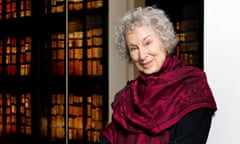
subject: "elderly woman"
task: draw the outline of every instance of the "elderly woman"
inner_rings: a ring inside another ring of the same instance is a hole
[[[131,81],[121,90],[116,94],[115,99],[112,104],[113,113],[111,123],[102,131],[101,138],[101,144],[190,144],[205,144],[207,140],[208,135],[211,124],[212,117],[217,108],[216,104],[204,72],[197,68],[187,66],[175,56],[173,54],[177,42],[173,26],[163,10],[150,7],[140,7],[132,11],[127,12],[120,20],[116,28],[116,42],[121,56],[125,58],[128,62],[132,62],[139,71],[139,76],[135,79]]]

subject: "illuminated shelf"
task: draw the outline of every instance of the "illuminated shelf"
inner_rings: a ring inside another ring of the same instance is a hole
[[[0,88],[0,143],[44,143],[48,144],[57,143],[64,143],[67,137],[69,142],[73,144],[82,143],[99,143],[100,132],[106,124],[108,119],[108,78],[107,73],[108,69],[107,18],[106,14],[108,11],[107,2],[100,0],[68,0],[67,4],[65,0],[41,0],[37,1],[29,0],[8,0],[4,1],[0,0]],[[70,17],[66,23],[66,13]],[[68,10],[64,9],[68,3]]]

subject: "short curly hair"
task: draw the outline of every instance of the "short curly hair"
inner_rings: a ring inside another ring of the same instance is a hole
[[[139,7],[131,11],[129,11],[119,19],[119,23],[115,27],[115,41],[119,52],[121,57],[125,59],[130,63],[131,59],[127,48],[126,41],[126,33],[130,31],[133,31],[135,27],[142,26],[151,26],[157,33],[160,37],[164,45],[168,52],[168,54],[172,54],[174,51],[177,44],[177,40],[173,24],[167,16],[165,12],[159,8],[155,8],[151,6],[146,6],[148,7]]]

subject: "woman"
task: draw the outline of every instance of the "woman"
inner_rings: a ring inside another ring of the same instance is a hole
[[[122,144],[206,144],[212,117],[217,108],[214,98],[210,89],[204,72],[197,68],[187,66],[175,56],[171,55],[174,51],[177,42],[173,26],[164,11],[151,7],[139,8],[127,13],[120,19],[119,25],[116,28],[116,40],[120,54],[127,60],[133,63],[139,71],[139,76],[134,80],[128,83],[128,85],[115,95],[115,99],[112,105],[113,110],[112,121],[103,131],[101,137],[101,143]]]

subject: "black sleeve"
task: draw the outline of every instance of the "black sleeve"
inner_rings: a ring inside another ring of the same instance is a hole
[[[208,134],[210,129],[213,112],[211,109],[206,108],[202,108],[191,112],[184,117],[175,125],[169,130],[170,136],[170,144],[205,144],[207,140]]]
[[[100,136],[100,144],[110,144],[108,140],[106,140],[108,139],[103,136]]]

